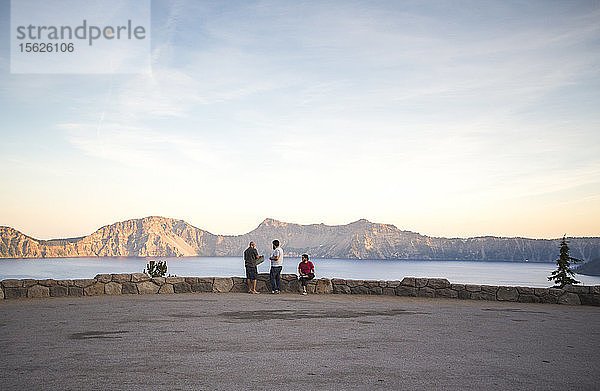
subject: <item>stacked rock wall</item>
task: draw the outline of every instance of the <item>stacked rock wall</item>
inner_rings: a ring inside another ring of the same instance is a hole
[[[550,288],[515,287],[465,284],[452,284],[447,279],[406,277],[401,281],[372,281],[332,279],[333,293],[350,294],[365,294],[420,297],[465,299],[472,300],[502,301],[528,303],[539,303],[583,305],[591,305],[600,306],[600,286],[567,286],[562,289]]]
[[[452,284],[447,279],[407,277],[400,281],[352,280],[323,278],[309,281],[307,291],[312,294],[351,294],[463,299],[472,300],[504,301],[526,303],[540,303],[600,306],[600,286],[567,286],[563,289],[549,288],[514,287],[464,284]],[[13,279],[3,280],[0,284],[0,299],[95,296],[100,295],[145,294],[202,293],[248,292],[246,278],[234,277],[171,277],[151,278],[142,272],[131,274],[100,274],[92,279],[54,280]],[[301,286],[295,274],[282,274],[282,292],[297,293],[301,291]],[[271,288],[268,274],[259,274],[257,282],[257,290],[261,292],[270,292]]]

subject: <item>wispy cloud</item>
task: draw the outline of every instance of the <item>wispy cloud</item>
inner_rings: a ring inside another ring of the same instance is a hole
[[[228,168],[227,160],[223,158],[224,153],[215,150],[214,145],[209,145],[198,138],[181,136],[163,131],[159,132],[145,128],[133,127],[116,123],[105,123],[101,133],[96,132],[95,124],[75,123],[58,124],[58,128],[65,132],[68,141],[89,156],[105,159],[123,164],[127,167],[151,169],[163,172],[181,169],[191,162],[201,164],[208,168]]]
[[[158,4],[154,14],[152,74],[78,77],[61,76],[3,77],[4,94],[28,105],[38,118],[54,110],[45,130],[63,136],[69,152],[89,158],[88,163],[102,168],[107,161],[132,175],[193,183],[196,194],[207,188],[202,197],[218,205],[227,196],[232,205],[244,205],[266,214],[273,208],[292,211],[290,215],[305,216],[362,214],[354,217],[419,215],[435,211],[462,210],[467,214],[477,204],[497,219],[496,206],[505,203],[531,205],[530,199],[571,199],[588,200],[599,179],[599,116],[593,106],[598,97],[590,92],[600,81],[597,71],[600,57],[597,45],[600,13],[560,4],[561,13],[537,4],[515,6],[511,3],[486,2],[472,11],[435,1],[414,7],[409,3],[372,3],[360,1],[219,3],[178,1]],[[251,178],[260,189],[270,188],[275,177],[282,189],[279,196],[257,191],[238,200],[238,186]],[[299,195],[298,184],[308,184],[309,192]]]

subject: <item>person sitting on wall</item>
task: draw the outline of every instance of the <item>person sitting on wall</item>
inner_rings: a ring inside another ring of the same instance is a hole
[[[309,261],[309,257],[306,253],[302,255],[302,260],[299,264],[298,269],[300,276],[299,278],[301,282],[303,289],[302,295],[307,295],[306,285],[307,287],[307,281],[312,280],[315,276],[314,271],[314,267],[313,262]]]

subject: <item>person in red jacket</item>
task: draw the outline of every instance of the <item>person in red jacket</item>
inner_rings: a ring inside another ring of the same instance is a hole
[[[307,287],[307,281],[312,280],[315,276],[314,271],[314,267],[313,262],[309,261],[309,257],[306,253],[302,255],[302,260],[299,264],[298,269],[300,276],[299,278],[302,284],[303,290],[302,294],[305,295],[307,294],[306,285]]]

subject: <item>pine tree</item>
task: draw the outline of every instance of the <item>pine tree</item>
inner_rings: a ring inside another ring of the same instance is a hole
[[[565,285],[572,284],[576,284],[581,283],[573,278],[575,274],[571,269],[570,264],[571,260],[574,263],[581,262],[581,259],[574,258],[569,256],[569,248],[567,244],[566,234],[561,241],[560,250],[560,255],[558,260],[556,260],[557,264],[557,270],[553,271],[548,279],[550,281],[554,280],[555,284],[555,287],[563,288]]]

